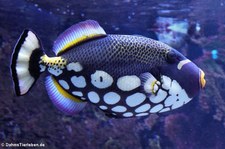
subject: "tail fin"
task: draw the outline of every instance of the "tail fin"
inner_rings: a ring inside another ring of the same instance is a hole
[[[14,83],[14,85],[15,91],[17,96],[20,96],[26,94],[37,80],[41,72],[40,63],[39,65],[40,57],[45,54],[42,50],[42,47],[39,39],[38,38],[32,31],[28,30],[24,30],[24,31],[21,35],[14,49],[14,50],[11,61],[11,72]]]

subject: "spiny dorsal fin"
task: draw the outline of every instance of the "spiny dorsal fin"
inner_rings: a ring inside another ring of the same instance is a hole
[[[98,24],[98,22],[91,20],[86,20],[88,21],[81,22],[72,26],[65,31],[61,34],[59,36],[54,43],[53,50],[57,56],[64,52],[70,48],[79,44],[82,42],[84,42],[94,38],[106,36],[106,34],[102,27]]]

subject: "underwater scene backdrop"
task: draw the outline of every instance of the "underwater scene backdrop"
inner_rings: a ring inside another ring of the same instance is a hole
[[[225,18],[225,1],[221,0],[144,0],[94,0],[72,1],[66,0],[62,1],[12,0],[0,0],[0,103],[0,143],[41,143],[46,144],[44,148],[53,149],[171,149],[225,149]],[[15,44],[22,31],[26,28],[34,30],[40,37],[46,53],[53,56],[52,47],[54,41],[60,33],[69,27],[74,24],[88,19],[97,20],[108,34],[118,34],[141,35],[161,41],[168,44],[178,50],[195,63],[205,72],[207,84],[204,90],[189,103],[181,108],[166,113],[158,114],[153,114],[149,116],[123,119],[112,119],[107,117],[102,111],[98,110],[94,105],[88,104],[83,111],[76,115],[72,116],[68,116],[56,109],[50,100],[45,89],[44,80],[45,76],[41,76],[33,88],[27,95],[20,97],[16,97],[13,86],[10,70],[11,55]],[[8,148],[1,145],[0,148]]]

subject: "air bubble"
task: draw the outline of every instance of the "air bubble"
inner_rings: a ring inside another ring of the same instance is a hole
[[[82,18],[83,17],[86,15],[83,13],[80,14]]]

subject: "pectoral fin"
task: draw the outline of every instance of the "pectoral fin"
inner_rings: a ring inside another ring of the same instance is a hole
[[[156,94],[158,92],[159,88],[159,87],[161,84],[152,74],[147,72],[148,73],[145,73],[141,74],[140,79],[141,77],[142,86],[144,91],[148,94],[153,95],[151,94]]]

